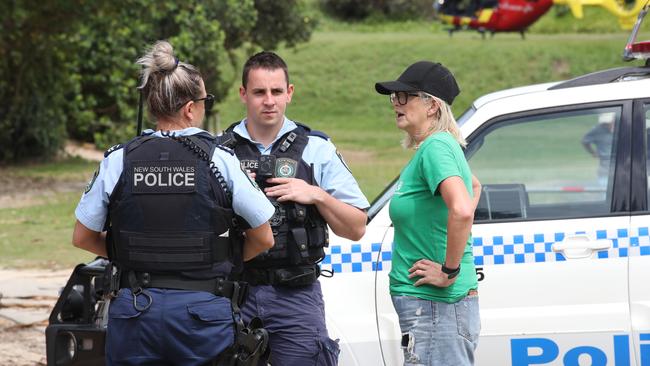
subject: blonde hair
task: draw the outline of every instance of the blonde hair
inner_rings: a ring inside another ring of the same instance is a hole
[[[201,86],[202,78],[199,72],[194,66],[180,61],[175,57],[172,45],[166,41],[157,41],[154,45],[148,48],[144,56],[138,59],[136,63],[143,66],[141,73],[141,83],[138,88],[143,92],[149,113],[156,118],[175,116],[182,105],[187,102],[201,97]]]
[[[420,98],[424,101],[431,100],[431,103],[437,103],[439,107],[436,115],[432,121],[422,141],[432,134],[439,132],[449,132],[463,148],[468,144],[461,133],[453,114],[450,106],[444,101],[434,96],[424,92],[419,92]],[[407,133],[401,143],[404,148],[409,149],[417,149],[419,145],[415,138]]]

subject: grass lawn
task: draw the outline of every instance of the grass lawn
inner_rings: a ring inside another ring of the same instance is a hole
[[[88,261],[94,257],[90,254],[76,249],[71,245],[72,226],[75,220],[73,211],[86,182],[98,164],[76,159],[67,159],[57,162],[24,164],[20,166],[0,168],[0,180],[5,199],[0,207],[0,267],[24,267],[67,268],[77,263]]]
[[[71,245],[72,228],[75,220],[73,212],[80,195],[79,193],[63,193],[40,200],[37,204],[21,208],[0,208],[0,267],[8,266],[13,267],[67,268],[79,263],[89,261],[95,257],[91,254],[75,248]]]

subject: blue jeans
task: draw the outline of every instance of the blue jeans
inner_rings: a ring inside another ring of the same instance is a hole
[[[253,317],[260,317],[269,334],[270,363],[275,366],[337,366],[340,349],[337,341],[330,339],[326,328],[324,306],[320,282],[316,282],[310,285],[299,287],[289,287],[262,285],[249,287],[248,298],[242,308],[242,317],[247,323]],[[267,365],[264,361],[259,365]]]
[[[401,345],[404,355],[404,366],[462,366],[474,364],[474,352],[477,346],[480,329],[480,324],[478,295],[470,295],[459,301],[452,304],[421,299],[409,296],[392,296],[393,305],[398,315],[402,337]]]

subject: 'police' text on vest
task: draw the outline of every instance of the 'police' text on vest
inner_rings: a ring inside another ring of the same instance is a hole
[[[141,162],[135,161],[132,167],[132,187],[133,193],[141,193],[145,194],[150,193],[188,193],[195,192],[196,188],[195,174],[197,167],[195,161],[153,161]]]

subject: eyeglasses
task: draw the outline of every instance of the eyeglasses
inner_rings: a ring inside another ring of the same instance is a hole
[[[420,93],[411,93],[403,91],[397,91],[399,92],[394,92],[390,94],[390,102],[393,104],[397,101],[399,105],[403,105],[407,104],[409,98],[407,97],[412,96],[420,96]]]
[[[214,95],[210,94],[207,94],[206,97],[192,100],[195,102],[198,102],[203,100],[204,102],[205,111],[208,112],[210,112],[214,105],[215,98]]]
[[[204,101],[204,106],[206,113],[210,112],[214,105],[215,97],[211,94],[207,94],[206,97],[195,99],[193,99],[189,100],[195,102]],[[177,109],[179,109],[189,102],[190,101],[188,101],[181,104],[180,105]]]

